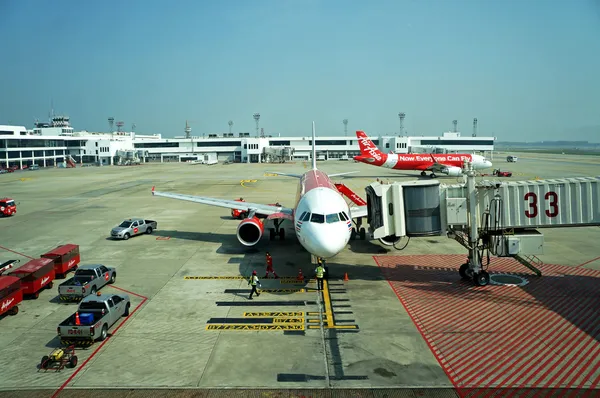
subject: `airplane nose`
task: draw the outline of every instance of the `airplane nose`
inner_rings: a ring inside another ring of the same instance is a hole
[[[313,235],[314,239],[311,246],[313,254],[323,258],[331,258],[343,250],[347,243],[346,237],[342,234],[337,233],[325,233],[326,231],[315,232],[317,232]]]

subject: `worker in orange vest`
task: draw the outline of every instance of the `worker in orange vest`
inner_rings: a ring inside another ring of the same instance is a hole
[[[269,274],[269,273],[273,273],[274,276],[276,280],[277,279],[279,278],[273,268],[272,257],[269,252],[266,252],[266,273],[265,278],[268,278]]]

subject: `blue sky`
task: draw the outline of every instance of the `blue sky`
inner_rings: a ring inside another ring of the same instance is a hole
[[[109,115],[142,133],[161,133],[166,136],[182,135],[187,118],[195,135],[228,131],[227,120],[234,120],[233,131],[255,132],[253,113],[259,112],[265,133],[284,136],[309,133],[312,119],[319,135],[344,135],[342,120],[347,117],[349,134],[360,128],[373,135],[399,132],[398,111],[406,112],[405,128],[409,134],[437,135],[452,128],[452,120],[457,119],[459,130],[470,136],[473,118],[478,118],[480,135],[495,135],[500,140],[543,140],[574,139],[600,142],[600,0],[375,0],[370,2],[349,0],[202,0],[152,1],[1,0],[0,5],[0,122],[31,126],[36,118],[47,119],[52,98],[55,110],[70,115],[74,129],[107,131]]]

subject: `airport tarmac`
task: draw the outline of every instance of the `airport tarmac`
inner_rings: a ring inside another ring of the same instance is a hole
[[[297,179],[270,175],[269,171],[297,173],[307,170],[307,162],[277,164],[235,164],[210,166],[172,163],[117,167],[85,167],[17,172],[0,176],[0,195],[15,198],[19,210],[14,217],[0,219],[0,262],[20,258],[21,264],[63,243],[79,244],[82,263],[100,263],[117,268],[116,284],[101,290],[130,295],[134,312],[111,330],[115,335],[86,349],[78,350],[79,366],[58,373],[38,371],[39,360],[59,345],[55,327],[75,311],[76,305],[57,301],[57,287],[42,292],[38,300],[23,300],[18,315],[0,317],[0,395],[5,396],[89,396],[90,388],[107,396],[148,396],[150,388],[169,396],[165,389],[225,396],[232,389],[259,389],[263,396],[327,396],[335,388],[338,396],[381,396],[404,393],[408,396],[481,396],[486,389],[551,388],[578,388],[600,394],[600,284],[596,283],[600,275],[600,227],[543,230],[545,241],[541,279],[506,259],[492,259],[489,271],[521,272],[528,285],[522,288],[489,285],[480,289],[460,280],[456,269],[467,254],[461,245],[445,237],[412,238],[405,250],[391,250],[374,241],[351,241],[346,250],[328,262],[330,274],[324,293],[316,292],[314,282],[297,283],[299,269],[307,279],[315,276],[311,259],[294,237],[292,224],[286,224],[286,240],[269,241],[267,231],[260,244],[250,249],[241,246],[235,235],[239,220],[232,220],[229,210],[153,196],[150,188],[171,192],[294,206]],[[494,167],[515,173],[504,180],[588,176],[600,175],[595,157],[522,154],[518,163],[506,163],[506,154],[495,154]],[[418,172],[392,171],[353,162],[329,161],[318,164],[327,173],[360,170],[359,174],[337,178],[364,198],[364,187],[378,178],[391,181],[419,179]],[[123,241],[109,240],[110,229],[125,218],[137,216],[158,221],[157,231]],[[248,301],[249,287],[244,279],[254,270],[264,277],[266,250],[272,254],[276,271],[283,279],[262,279],[263,294]],[[550,327],[560,332],[561,340],[542,334]],[[491,306],[504,313],[504,318],[492,316]],[[528,339],[515,338],[514,331],[527,332]],[[456,183],[461,179],[441,177],[442,183]],[[460,335],[468,343],[450,345]],[[545,319],[552,324],[535,323],[533,318]],[[512,352],[524,352],[518,359],[508,355]],[[520,361],[530,364],[519,373]]]

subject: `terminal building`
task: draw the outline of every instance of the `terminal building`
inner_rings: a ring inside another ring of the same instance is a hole
[[[190,136],[186,137],[162,138],[161,134],[146,135],[130,132],[99,133],[84,131],[74,131],[67,116],[54,116],[49,123],[37,123],[31,131],[24,127],[0,125],[0,168],[20,168],[35,164],[41,167],[65,167],[66,163],[108,165],[120,165],[149,162],[178,162],[215,160],[221,162],[267,163],[294,161],[310,161],[313,137],[277,137],[267,136],[251,137],[249,133],[237,133],[209,134],[207,138]],[[461,137],[460,132],[447,132],[439,136],[414,136],[372,135],[371,139],[383,153],[480,153],[490,157],[494,148],[495,137]],[[316,139],[317,160],[348,160],[360,153],[357,137],[323,136]]]

